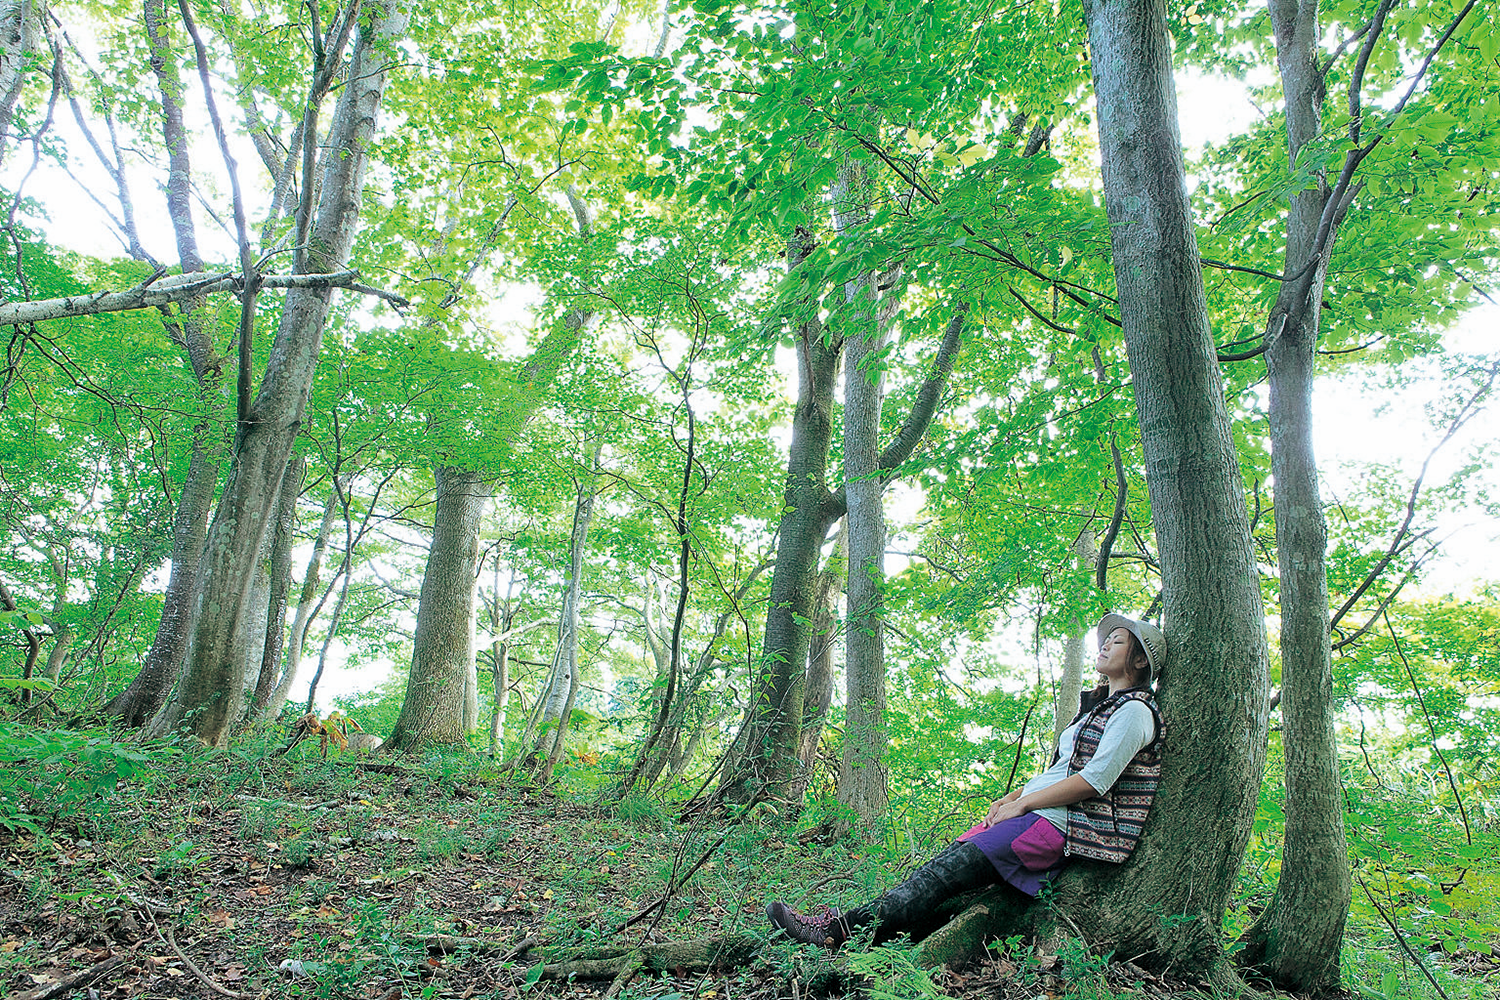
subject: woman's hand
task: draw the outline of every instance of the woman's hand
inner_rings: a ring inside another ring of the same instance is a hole
[[[1071,775],[1056,783],[1034,792],[1023,799],[1020,788],[993,802],[982,824],[985,829],[1027,812],[1058,806],[1068,806],[1099,794],[1082,775]]]
[[[1013,790],[1001,799],[993,801],[982,824],[986,829],[1006,820],[1022,814],[1026,810],[1018,804],[1021,794],[1021,788]]]

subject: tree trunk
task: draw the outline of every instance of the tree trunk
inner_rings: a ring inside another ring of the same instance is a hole
[[[44,668],[43,675],[46,680],[55,685],[60,679],[64,665],[67,661],[75,635],[72,626],[63,625],[55,627],[53,645]]]
[[[468,674],[474,669],[473,627],[475,583],[479,553],[479,525],[493,490],[480,473],[441,465],[435,471],[437,498],[432,543],[422,582],[411,666],[401,713],[384,748],[400,753],[432,745],[466,746],[465,711]]]
[[[654,748],[642,747],[642,755],[647,758],[638,768],[640,776],[636,785],[643,789],[651,789],[664,774],[675,778],[703,735],[701,726],[696,726],[685,746],[683,742],[684,730],[690,719],[698,720],[705,712],[705,698],[699,695],[702,684],[709,678],[718,659],[719,643],[737,613],[742,602],[760,575],[772,564],[769,556],[761,559],[748,573],[732,595],[727,595],[730,605],[717,616],[711,635],[704,643],[703,650],[681,687],[681,691],[670,707],[666,725]],[[665,648],[657,636],[647,639],[655,657],[657,647],[666,655]],[[619,797],[630,792],[622,786]]]
[[[1171,653],[1159,687],[1168,740],[1159,795],[1139,848],[1124,866],[1079,863],[1058,885],[1057,899],[1068,915],[1068,930],[1096,946],[1205,976],[1222,972],[1221,923],[1250,832],[1263,766],[1267,725],[1267,645],[1243,490],[1211,334],[1181,155],[1169,42],[1162,0],[1084,0],[1097,105],[1105,197],[1121,319],[1130,364],[1165,593],[1165,628]]]
[[[464,541],[449,539],[448,548],[470,552],[470,595],[462,602],[469,611],[464,627],[469,635],[470,658],[456,684],[456,691],[447,691],[453,680],[446,672],[450,665],[446,656],[419,656],[415,650],[407,687],[408,697],[420,690],[425,704],[410,716],[404,703],[397,730],[385,744],[392,749],[409,749],[426,742],[467,744],[467,735],[478,729],[478,676],[473,654],[474,623],[473,612],[476,598],[480,519],[466,521],[474,536]],[[515,437],[529,423],[542,399],[542,391],[552,382],[583,335],[592,325],[598,311],[594,300],[585,298],[538,345],[523,368],[513,413]],[[593,236],[591,214],[572,183],[565,191],[580,235],[585,241]],[[493,493],[493,485],[484,482],[479,473],[448,467],[443,473],[449,480],[466,482],[468,492],[484,491],[486,501]],[[440,738],[429,736],[421,712],[443,712],[441,721],[434,718],[431,723],[444,735]],[[451,603],[456,597],[445,587],[431,591],[433,598]],[[456,608],[447,606],[432,613],[436,618],[449,618]],[[422,604],[429,593],[424,573],[423,597],[419,599],[418,621],[423,618]],[[440,672],[430,678],[421,674],[429,667]],[[451,719],[447,715],[452,705],[457,705],[457,716]],[[465,738],[451,739],[455,731],[461,731]],[[441,702],[430,701],[441,691]],[[436,541],[429,560],[437,553]]]
[[[1281,614],[1283,740],[1287,797],[1282,864],[1275,896],[1244,936],[1239,960],[1285,991],[1329,994],[1340,987],[1339,961],[1351,890],[1333,717],[1328,598],[1325,562],[1327,535],[1312,444],[1312,392],[1321,303],[1333,233],[1318,247],[1318,231],[1330,197],[1326,180],[1319,176],[1317,185],[1294,195],[1287,220],[1286,274],[1265,333]],[[1285,98],[1289,162],[1320,132],[1323,78],[1316,65],[1319,25],[1315,0],[1272,0],[1270,7]]]
[[[40,39],[45,7],[40,0],[20,0],[5,7],[0,14],[0,162],[3,162],[10,143],[10,131],[15,109],[25,83],[27,70],[31,63],[30,54],[41,49]]]
[[[725,800],[744,803],[765,797],[787,801],[797,779],[809,636],[808,628],[819,552],[831,524],[839,516],[825,482],[833,425],[834,392],[844,340],[836,330],[826,329],[809,302],[797,328],[799,392],[794,414],[788,467],[764,643],[734,755],[723,767],[718,793]],[[813,236],[801,230],[788,248],[789,270],[798,267],[814,250]]]
[[[884,553],[886,534],[882,500],[884,483],[879,469],[880,430],[884,388],[883,355],[892,314],[883,304],[878,316],[874,275],[868,275],[850,297],[858,332],[846,339],[847,363],[843,441],[848,548],[845,639],[846,719],[837,796],[849,822],[866,844],[884,840],[881,823],[889,803],[885,757],[887,738],[884,651]]]
[[[583,560],[592,519],[596,494],[595,466],[600,452],[600,442],[595,441],[587,449],[586,461],[588,465],[578,483],[570,541],[570,563],[559,619],[556,650],[546,689],[540,698],[536,738],[528,756],[528,764],[536,770],[543,781],[549,780],[565,739],[571,711],[581,678],[578,660],[579,612],[582,588]]]
[[[274,518],[269,571],[269,594],[265,635],[254,698],[247,717],[253,719],[261,717],[272,695],[277,679],[285,640],[286,624],[285,620],[290,586],[291,553],[295,524],[296,507],[306,469],[306,459],[295,455],[285,472]]]
[[[833,652],[839,630],[838,603],[846,583],[848,562],[844,546],[844,530],[835,532],[833,548],[817,576],[807,668],[802,730],[798,753],[802,778],[799,787],[804,792],[813,772],[828,711],[832,704],[835,677]]]
[[[514,582],[514,576],[508,583],[506,595],[502,603],[499,592],[499,577],[500,559],[497,551],[494,593],[495,606],[492,625],[494,632],[491,649],[492,657],[492,687],[493,691],[489,741],[491,752],[499,755],[502,743],[508,697],[509,679],[508,667],[510,644],[509,636],[517,614],[517,609],[513,607],[510,590]]]
[[[261,553],[254,566],[254,577],[250,591],[248,611],[242,647],[243,660],[239,668],[247,696],[241,707],[242,713],[235,721],[236,725],[245,719],[253,708],[254,694],[258,690],[269,621],[271,594],[271,562],[274,543],[274,525],[277,514],[273,510],[272,525],[263,541]],[[286,489],[284,482],[278,491],[277,506]]]
[[[191,598],[208,529],[208,520],[218,479],[220,431],[211,420],[195,426],[188,471],[173,517],[173,544],[168,582],[156,633],[142,669],[127,687],[106,704],[103,711],[131,729],[143,726],[162,708],[181,667],[186,652]],[[218,397],[218,386],[211,384],[200,393],[200,397]]]
[[[309,559],[292,624],[288,634],[281,672],[274,689],[255,717],[260,722],[275,720],[288,698],[291,687],[295,681],[305,649],[307,633],[317,609],[326,595],[319,599],[318,588],[322,564],[335,518],[340,509],[340,494],[349,482],[335,475]]]
[[[833,395],[844,337],[836,329],[827,329],[810,309],[798,322],[799,393],[794,418],[776,562],[758,671],[752,679],[750,702],[738,736],[724,760],[717,796],[724,800],[745,803],[764,797],[788,801],[797,789],[810,622],[818,557],[829,527],[847,511],[845,489],[832,494],[825,484],[828,450],[831,439]],[[960,349],[967,306],[957,307],[913,406],[894,438],[880,454],[877,466],[882,482],[908,457],[925,434],[940,401]],[[811,234],[801,228],[788,250],[788,268],[798,267],[815,249]]]
[[[173,519],[173,544],[168,583],[156,634],[142,670],[129,686],[106,705],[104,710],[130,728],[143,726],[162,709],[184,662],[190,628],[189,616],[226,438],[220,423],[226,402],[221,393],[221,369],[199,300],[187,302],[177,316],[164,319],[169,337],[185,350],[198,384],[198,398],[205,415],[194,428],[189,466]],[[181,86],[160,0],[145,0],[142,21],[152,54],[150,62],[160,94],[163,137],[169,168],[165,194],[183,274],[203,271],[193,215],[188,133],[183,123]]]
[[[229,478],[209,532],[195,592],[188,652],[174,696],[151,723],[152,734],[165,735],[183,726],[209,744],[224,744],[233,722],[239,718],[244,693],[236,666],[241,662],[252,574],[291,447],[302,421],[320,349],[331,290],[294,288],[286,294],[280,325],[259,390],[241,427]],[[357,226],[367,150],[372,140],[390,61],[399,57],[393,44],[404,34],[409,19],[405,6],[368,8],[350,59],[349,76],[327,138],[318,218],[311,233],[307,267],[315,273],[330,273],[346,266]]]
[[[475,565],[475,575],[471,585],[473,592],[469,599],[468,632],[469,630],[468,645],[469,649],[468,666],[466,672],[462,726],[466,737],[478,732],[479,720],[478,666],[476,651],[476,624],[478,555],[476,550]]]

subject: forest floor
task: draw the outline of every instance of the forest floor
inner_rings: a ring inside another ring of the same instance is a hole
[[[714,1000],[796,1000],[820,994],[880,997],[1025,998],[1151,996],[1182,991],[1135,968],[1078,953],[1042,956],[1015,941],[962,971],[920,971],[899,947],[830,955],[765,934],[764,903],[775,895],[848,904],[899,873],[900,862],[853,858],[847,845],[824,848],[789,842],[784,826],[706,820],[682,824],[650,801],[598,809],[518,785],[484,763],[431,761],[419,768],[349,755],[322,761],[315,751],[272,760],[245,753],[146,782],[122,782],[83,812],[41,835],[0,835],[0,995],[10,998],[329,997],[392,1000],[402,997],[602,997]],[[731,969],[636,973],[594,980],[555,980],[530,943],[588,951],[737,933],[766,938],[755,957]]]

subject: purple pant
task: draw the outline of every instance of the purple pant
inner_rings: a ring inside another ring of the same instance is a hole
[[[969,842],[978,847],[1005,881],[1030,896],[1035,897],[1041,889],[1063,866],[1064,837],[1050,821],[1034,813],[1029,812],[986,828],[981,823],[962,834],[957,840]]]

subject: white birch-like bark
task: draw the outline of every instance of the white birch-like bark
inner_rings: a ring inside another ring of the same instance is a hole
[[[549,774],[565,740],[569,716],[581,678],[578,657],[579,610],[582,596],[583,561],[592,520],[597,489],[594,471],[600,450],[599,441],[590,445],[586,459],[587,467],[579,480],[570,539],[569,569],[558,627],[557,645],[539,718],[537,740],[532,751],[537,758],[545,759],[544,777]]]
[[[13,0],[0,11],[0,163],[3,163],[11,139],[10,130],[15,108],[25,83],[26,62],[29,54],[40,49],[41,27],[44,5],[37,0]]]

